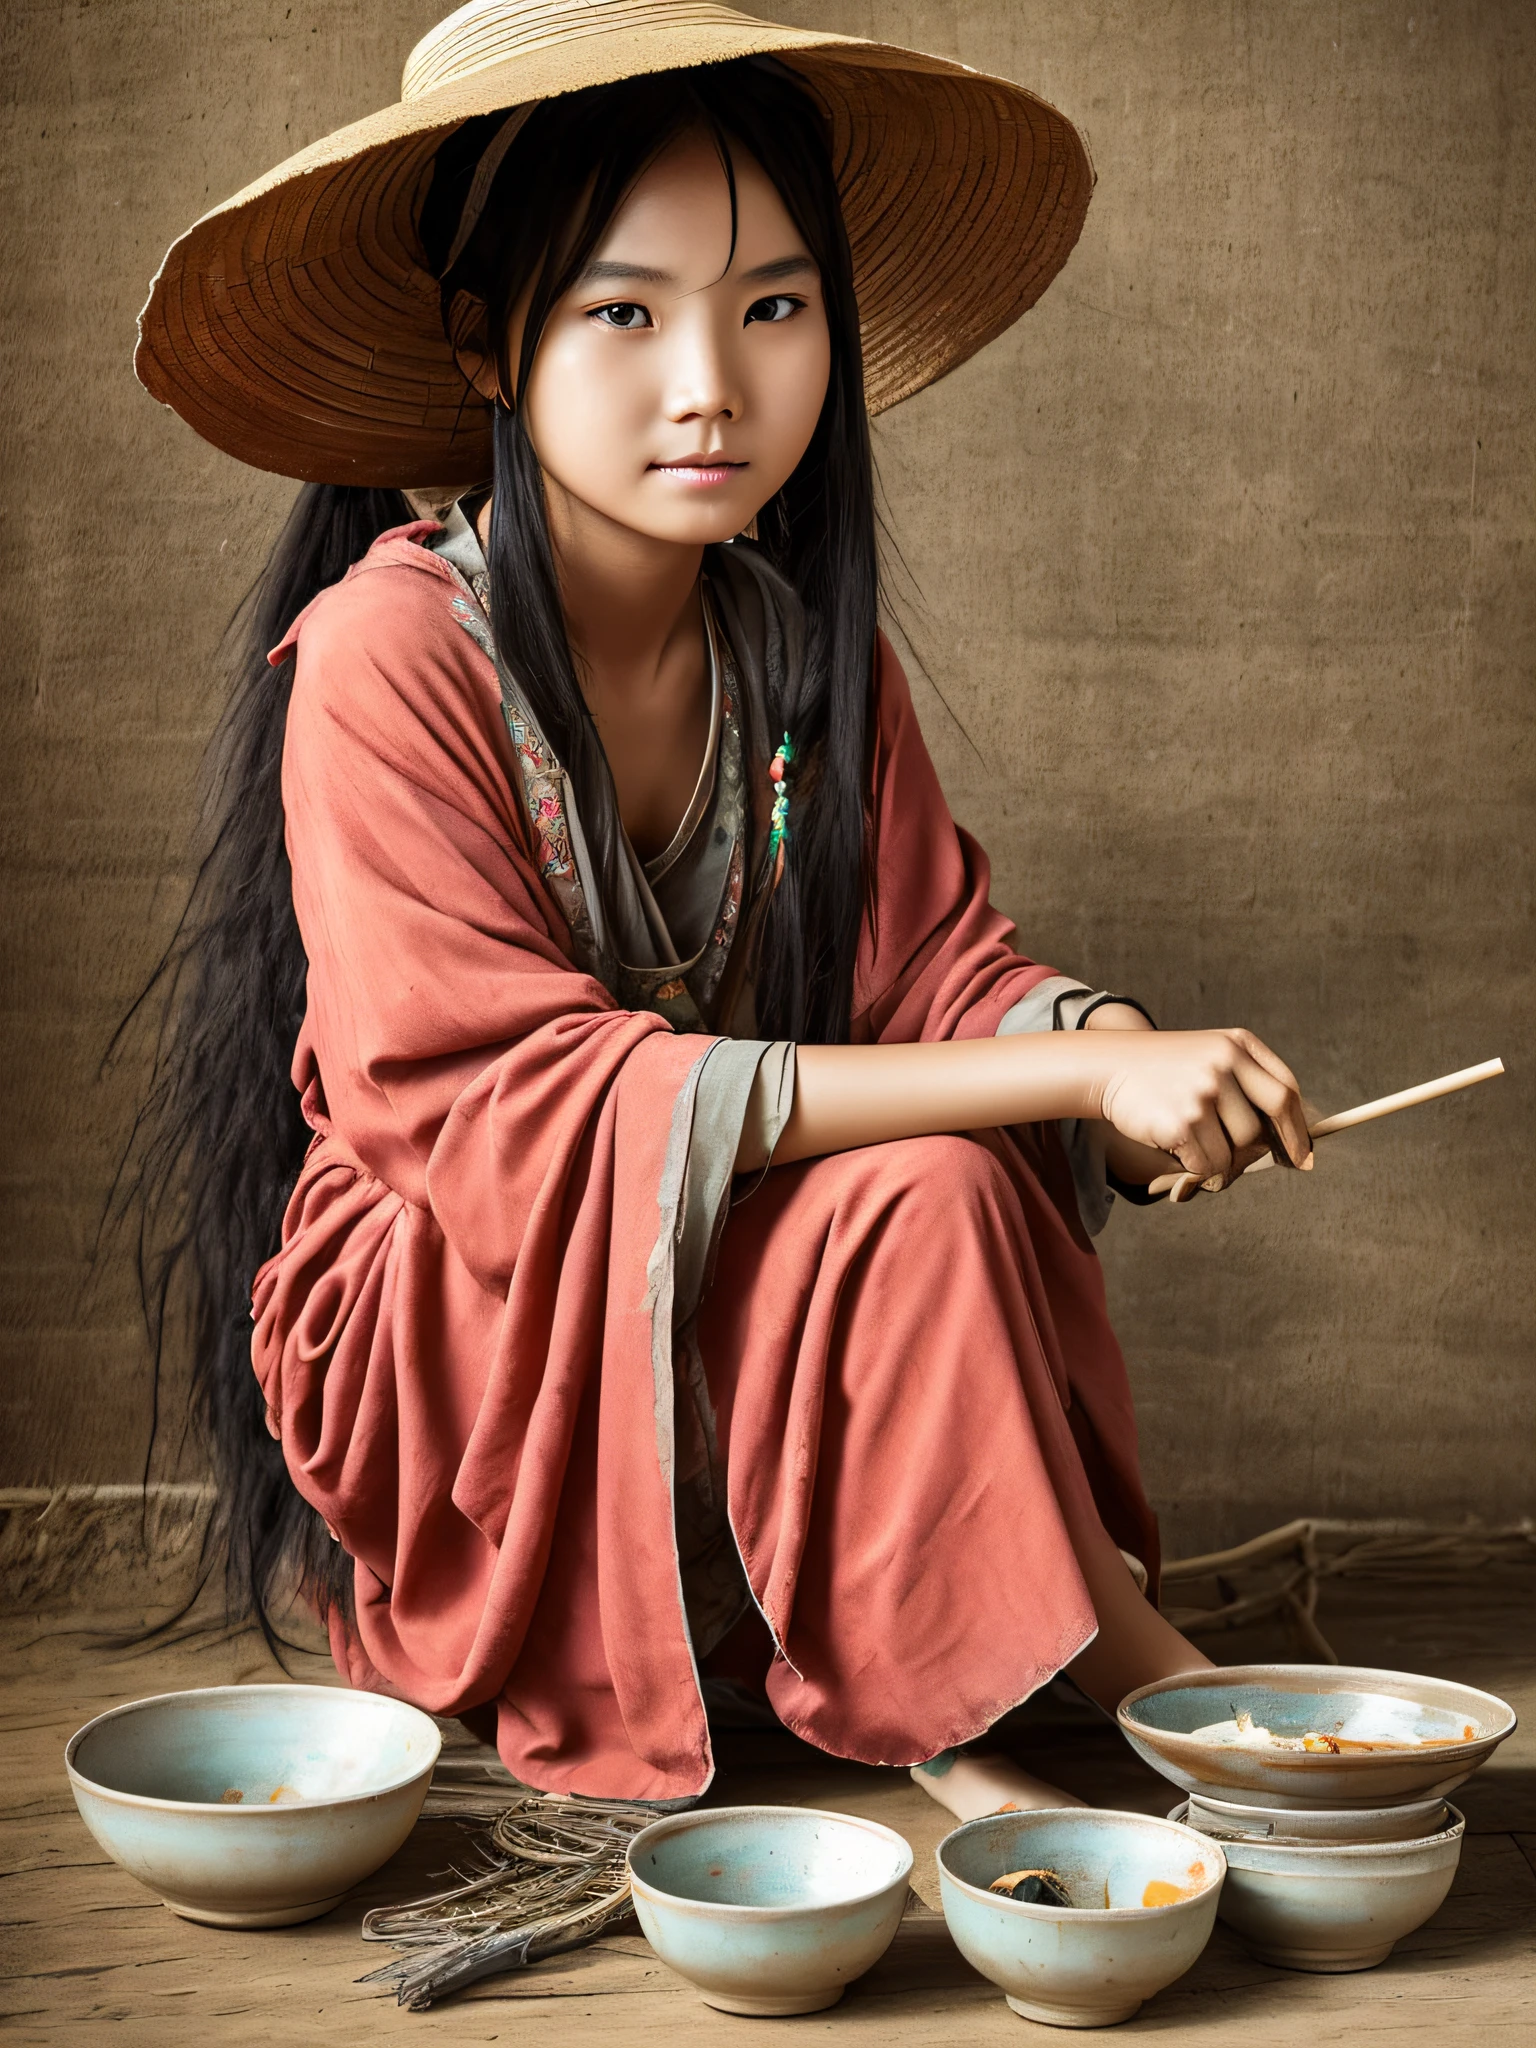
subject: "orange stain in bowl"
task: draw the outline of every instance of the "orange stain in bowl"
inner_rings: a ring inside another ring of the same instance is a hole
[[[1153,1879],[1145,1886],[1141,1903],[1144,1908],[1154,1908],[1178,1903],[1193,1897],[1205,1887],[1206,1873],[1203,1861],[1189,1866],[1186,1883],[1182,1886],[1165,1879]]]

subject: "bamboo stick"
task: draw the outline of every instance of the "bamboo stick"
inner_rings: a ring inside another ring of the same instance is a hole
[[[1500,1075],[1505,1071],[1502,1060],[1495,1058],[1324,1118],[1309,1126],[1309,1134],[1315,1140],[1454,1093]],[[1166,1196],[1176,1204],[1188,1201],[1203,1185],[1200,1177],[1190,1173],[1160,1175],[1149,1183],[1149,1194]],[[1270,1168],[1276,1163],[1268,1154],[1246,1168],[1243,1176]]]
[[[1501,1059],[1495,1058],[1477,1065],[1327,1117],[1311,1128],[1313,1138],[1334,1133],[1458,1091],[1503,1074],[1505,1070]]]

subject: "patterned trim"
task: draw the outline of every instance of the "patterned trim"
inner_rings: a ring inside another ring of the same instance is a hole
[[[746,811],[745,754],[739,711],[739,678],[722,631],[718,638],[722,652],[722,734],[716,809],[717,830],[722,826],[732,836],[732,853],[715,925],[693,972],[694,994],[702,1009],[707,1010],[719,986],[739,923],[744,888]]]
[[[468,579],[453,561],[439,554],[458,587],[449,602],[452,615],[492,663],[499,680],[503,715],[513,746],[526,811],[538,853],[540,872],[567,923],[580,961],[627,1008],[654,1011],[681,1032],[702,1032],[722,1024],[710,1015],[740,923],[744,893],[747,810],[745,751],[740,715],[741,680],[723,628],[714,633],[721,664],[721,729],[713,828],[731,834],[732,850],[715,923],[704,947],[688,964],[637,970],[606,958],[600,948],[580,874],[568,810],[568,782],[559,760],[540,732],[497,653],[488,619],[489,578],[481,573]]]
[[[532,720],[496,651],[487,616],[475,590],[452,563],[445,563],[461,588],[450,600],[451,613],[493,663],[499,679],[502,710],[519,771],[524,806],[538,851],[540,871],[566,921],[583,966],[612,989],[611,975],[603,972],[596,935],[577,867],[566,809],[566,788],[563,768]]]

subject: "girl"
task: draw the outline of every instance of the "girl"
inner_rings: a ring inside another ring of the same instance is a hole
[[[1132,1686],[1204,1661],[1157,1613],[1125,1559],[1157,1576],[1127,1388],[1089,1239],[1111,1197],[1177,1165],[1220,1187],[1262,1152],[1310,1165],[1303,1112],[1288,1068],[1244,1030],[1157,1034],[1134,1005],[1025,959],[988,899],[986,859],[948,815],[896,659],[880,632],[868,410],[929,382],[1024,310],[1067,256],[1088,198],[1087,162],[1068,124],[1025,92],[939,61],[664,0],[474,0],[413,52],[400,105],[314,146],[184,235],[155,282],[138,358],[143,381],[222,448],[310,482],[254,605],[257,646],[227,725],[222,811],[187,942],[191,982],[158,1083],[150,1191],[180,1189],[201,1340],[197,1359],[238,1591],[258,1607],[297,1572],[349,1678],[492,1731],[508,1768],[538,1788],[653,1801],[697,1797],[713,1773],[702,1683],[754,1686],[788,1727],[832,1753],[909,1767],[956,1814],[1065,1797],[1002,1760],[956,1752],[1061,1669],[1108,1709]]]

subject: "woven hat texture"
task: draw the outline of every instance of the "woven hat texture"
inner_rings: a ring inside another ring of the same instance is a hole
[[[765,53],[793,69],[825,112],[854,263],[869,410],[878,413],[939,378],[1004,330],[1036,301],[1066,260],[1082,226],[1094,179],[1084,142],[1063,115],[1021,87],[936,57],[868,41],[763,22],[706,0],[473,0],[436,26],[409,54],[399,102],[314,142],[201,218],[170,247],[141,316],[135,369],[145,387],[214,445],[254,467],[310,481],[397,486],[468,484],[489,475],[490,412],[466,384],[443,333],[436,280],[427,272],[415,227],[437,148],[466,118],[647,73]]]

